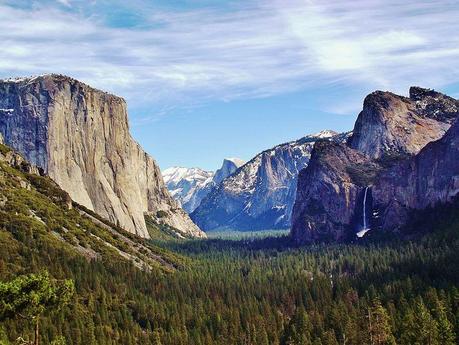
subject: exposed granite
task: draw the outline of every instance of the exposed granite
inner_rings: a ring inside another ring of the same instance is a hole
[[[448,129],[454,119],[459,115],[459,101],[452,98],[433,91],[412,86],[410,90],[410,98],[399,96],[389,92],[376,91],[366,97],[364,103],[362,111],[359,115],[355,124],[353,135],[350,139],[349,143],[351,147],[364,153],[373,158],[380,158],[386,155],[394,155],[403,154],[412,155],[418,153],[427,143],[440,139]]]
[[[160,219],[184,233],[199,236],[205,236],[170,196],[163,182],[161,173],[155,161],[134,141],[129,132],[126,102],[122,98],[100,91],[69,77],[58,75],[46,75],[40,77],[0,81],[0,130],[5,142],[26,157],[31,163],[40,167],[63,189],[69,193],[73,200],[96,212],[129,231],[144,237],[149,237],[143,215],[147,213],[156,215],[158,211],[164,211],[167,215]]]
[[[356,238],[359,234],[363,237],[369,229],[391,231],[397,231],[407,223],[411,210],[421,210],[438,203],[448,202],[459,193],[459,167],[458,158],[459,125],[456,120],[459,116],[459,101],[431,90],[412,87],[408,98],[385,92],[377,91],[366,97],[363,110],[359,115],[352,135],[346,146],[332,143],[317,143],[307,168],[299,174],[298,189],[293,215],[292,235],[299,244],[315,241],[339,241]]]

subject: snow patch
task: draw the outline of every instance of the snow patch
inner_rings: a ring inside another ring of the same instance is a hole
[[[321,138],[329,138],[334,136],[338,134],[338,133],[332,130],[323,130],[313,135],[312,136],[312,137]]]

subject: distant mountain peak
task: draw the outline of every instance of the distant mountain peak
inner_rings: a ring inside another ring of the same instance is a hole
[[[216,171],[214,177],[213,176],[213,181],[215,185],[219,185],[223,180],[231,175],[240,167],[245,163],[244,161],[238,158],[225,158],[223,161],[221,168]]]
[[[332,130],[323,130],[315,134],[309,136],[312,136],[310,137],[323,138],[330,138],[339,134],[339,133]]]
[[[233,163],[238,167],[243,166],[241,165],[245,164],[245,161],[239,158],[235,157],[228,157],[224,159],[224,161],[228,161]]]
[[[187,212],[191,213],[198,207],[202,200],[213,188],[217,186],[227,177],[236,171],[244,162],[242,159],[234,158],[225,158],[220,169],[215,172],[211,171],[206,171],[199,168],[171,167],[162,171],[164,181],[170,193],[182,206]]]
[[[181,179],[193,179],[200,178],[204,180],[208,178],[213,176],[214,173],[211,171],[206,171],[202,169],[194,167],[194,168],[179,167],[175,166],[176,167],[171,167],[162,171],[163,178],[166,183],[174,182],[178,183]]]

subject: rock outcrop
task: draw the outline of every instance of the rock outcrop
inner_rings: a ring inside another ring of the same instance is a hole
[[[429,142],[437,140],[443,136],[451,124],[459,110],[458,102],[452,98],[433,91],[412,86],[409,99],[389,92],[376,91],[365,98],[363,109],[357,119],[350,142],[350,147],[362,152],[373,158],[380,158],[385,155],[416,154]]]
[[[223,161],[221,168],[216,171],[212,179],[213,188],[214,187],[218,186],[221,182],[229,176],[233,174],[238,168],[245,164],[246,163],[242,160],[238,158],[225,158]]]
[[[129,133],[126,103],[122,98],[97,90],[69,77],[58,75],[47,75],[38,77],[0,81],[0,132],[3,136],[5,143],[21,153],[31,163],[41,168],[63,189],[69,193],[72,199],[129,231],[144,237],[149,237],[143,215],[148,214],[155,216],[160,212],[161,216],[160,220],[184,233],[199,236],[204,235],[169,194],[163,182],[160,171],[156,163],[133,139]]]
[[[296,194],[297,178],[299,171],[307,166],[314,143],[318,140],[324,138],[333,138],[343,141],[346,135],[339,135],[331,131],[325,131],[315,135],[307,136],[299,140],[279,145],[259,154],[241,167],[233,174],[227,178],[204,199],[199,206],[191,215],[192,219],[204,230],[210,230],[218,228],[226,228],[244,230],[277,229],[290,227],[291,221],[291,213]]]
[[[363,236],[370,229],[395,230],[405,224],[412,209],[422,209],[437,202],[446,202],[457,193],[456,163],[447,161],[454,158],[454,135],[457,125],[451,126],[459,116],[459,101],[431,90],[411,87],[409,99],[386,92],[377,91],[366,97],[363,111],[359,114],[353,133],[345,146],[323,141],[317,144],[308,167],[299,174],[298,190],[292,217],[292,236],[300,243],[335,240],[340,241]]]

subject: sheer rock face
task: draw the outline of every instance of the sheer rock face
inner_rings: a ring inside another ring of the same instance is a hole
[[[216,171],[214,176],[212,180],[214,187],[219,185],[222,181],[232,174],[240,167],[245,163],[244,161],[238,158],[225,158],[223,161],[221,168]]]
[[[373,158],[380,158],[387,154],[406,154],[410,155],[418,153],[427,143],[440,139],[448,129],[459,111],[459,102],[452,98],[433,91],[412,86],[409,99],[389,92],[377,91],[367,96],[364,102],[363,110],[358,116],[350,143],[351,147],[364,153]]]
[[[292,216],[292,227],[291,232],[296,241],[302,243],[317,241],[340,241],[346,239],[352,230],[355,214],[361,214],[355,207],[362,204],[362,194],[367,183],[375,178],[376,174],[381,170],[381,166],[374,162],[361,152],[350,148],[346,144],[327,141],[320,141],[315,144],[308,167],[300,172],[298,180],[298,188]]]
[[[201,236],[202,232],[195,226],[185,213],[170,196],[164,185],[159,168],[155,162],[130,136],[129,131],[126,104],[123,99],[92,88],[71,78],[57,75],[48,75],[41,77],[1,81],[0,86],[0,131],[6,144],[23,154],[31,163],[40,167],[63,189],[69,193],[72,199],[132,232],[144,237],[149,237],[144,220],[144,213],[156,215],[160,209],[166,213],[161,219],[170,225],[185,233]]]
[[[382,229],[387,230],[396,229],[407,222],[411,210],[421,210],[437,204],[450,202],[459,192],[459,124],[457,120],[442,139],[429,144],[417,155],[405,161],[382,173],[376,182],[373,188],[374,207],[382,216]]]
[[[365,218],[370,227],[391,231],[403,226],[407,221],[410,210],[425,208],[437,202],[447,202],[458,193],[459,185],[457,155],[457,119],[459,115],[459,101],[431,90],[414,87],[410,88],[410,99],[385,92],[374,92],[365,99],[364,108],[357,120],[352,136],[346,145],[338,145],[331,143],[317,143],[308,166],[299,176],[297,196],[292,218],[292,234],[298,242],[303,243],[319,240],[335,240],[354,239],[358,231],[362,228],[364,190],[369,187],[369,195]]]

